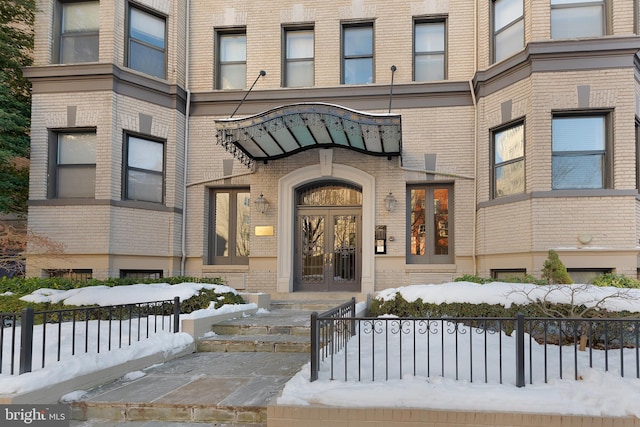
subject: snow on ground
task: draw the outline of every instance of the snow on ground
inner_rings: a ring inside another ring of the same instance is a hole
[[[428,377],[422,372],[415,376],[403,374],[403,378],[386,381],[379,367],[374,381],[369,377],[376,363],[384,362],[386,356],[382,349],[372,345],[369,350],[376,360],[366,359],[362,371],[366,373],[362,381],[329,380],[332,366],[328,360],[322,363],[318,381],[311,383],[308,364],[286,384],[278,403],[298,405],[320,404],[355,407],[409,407],[418,408],[529,412],[615,416],[640,416],[640,379],[635,378],[635,370],[626,370],[623,379],[612,361],[611,372],[605,372],[602,366],[602,353],[594,352],[594,367],[580,370],[581,380],[550,378],[548,385],[536,380],[532,386],[527,375],[527,385],[523,388],[515,387],[513,367],[513,337],[502,334],[504,376],[502,385],[493,379],[485,383],[480,370],[474,368],[473,382],[469,382],[467,368],[460,366],[461,381],[439,376],[436,368]],[[578,301],[593,304],[606,296],[607,308],[640,311],[640,290],[628,290],[626,296],[609,297],[621,291],[616,288],[597,288],[585,285],[563,286],[548,294],[549,288],[495,282],[481,285],[465,282],[437,285],[419,285],[387,290],[380,293],[379,298],[391,298],[398,291],[408,300],[421,299],[428,302],[523,303],[528,296],[536,298],[541,289],[549,299],[557,302]],[[40,369],[38,361],[34,359],[34,372],[12,377],[4,367],[0,378],[0,394],[22,392],[47,386],[74,376],[121,363],[132,358],[161,351],[169,353],[179,351],[192,343],[191,337],[185,333],[172,334],[161,332],[116,351],[96,353],[94,344],[88,353],[64,358],[59,362],[47,362],[44,369]],[[177,295],[185,299],[201,287],[218,286],[205,284],[159,285],[168,288],[166,294],[155,289],[149,293],[149,285],[118,286],[112,293],[102,287],[86,288],[71,291],[67,294],[42,290],[31,297],[65,301],[77,305],[80,297],[83,303],[118,304],[155,300],[170,299]],[[484,346],[477,333],[471,346],[458,345],[459,359],[464,360],[471,347],[477,356],[476,346]],[[343,376],[344,354],[334,358],[335,378]],[[558,366],[559,352],[548,352],[550,366]],[[214,310],[201,310],[190,315],[195,317],[212,314]],[[453,351],[450,337],[445,340],[445,355]],[[488,337],[488,348],[494,347],[498,334]],[[564,378],[573,378],[572,367],[567,365]],[[489,360],[489,371],[495,372],[498,361]],[[563,368],[573,351],[572,346],[563,358]],[[627,350],[623,357],[634,359],[634,350]],[[81,390],[66,397],[71,400],[83,394]],[[417,357],[425,359],[426,355],[416,346]],[[137,371],[126,376],[132,379],[144,373]],[[65,343],[71,340],[72,332],[65,332]],[[433,365],[438,368],[443,360],[434,358]],[[132,335],[137,335],[138,326],[132,324]],[[347,353],[357,350],[355,345],[349,345]],[[226,306],[219,310],[233,310],[239,308]],[[583,359],[589,355],[588,351],[578,355]],[[448,359],[445,371],[453,366]],[[616,355],[609,355],[613,361],[620,358]],[[84,335],[84,330],[77,331],[77,336]],[[533,352],[543,351],[534,345]],[[146,324],[139,327],[146,331]],[[389,357],[397,357],[392,351]],[[181,289],[186,293],[175,293]]]

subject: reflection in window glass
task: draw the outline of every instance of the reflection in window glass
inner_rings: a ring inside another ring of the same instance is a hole
[[[314,35],[313,30],[286,30],[285,51],[286,51],[285,64],[285,87],[309,87],[314,85]]]
[[[430,185],[422,186],[416,185],[408,189],[408,220],[407,263],[451,263],[454,259],[451,243],[453,242],[452,213],[450,205],[450,197],[451,187],[445,187]]]
[[[244,33],[240,34],[233,34],[220,34],[219,38],[218,78],[217,89],[244,89],[246,86],[246,36]]]
[[[373,83],[373,27],[369,25],[365,26],[344,27],[343,32],[343,84],[362,84]]]
[[[80,132],[78,133],[62,133],[57,135],[57,144],[55,193],[55,197],[64,198],[91,198],[95,196],[96,165],[96,146],[97,140],[95,132]]]
[[[520,50],[524,47],[524,17],[523,0],[497,0],[493,2],[493,8],[494,61],[498,62]]]
[[[210,228],[210,250],[209,263],[224,265],[247,265],[250,252],[250,233],[251,213],[250,192],[245,189],[217,189],[212,191],[212,224]]]
[[[595,37],[601,36],[605,34],[605,0],[551,0],[551,38],[555,39],[570,38]]]
[[[604,188],[606,141],[606,120],[604,116],[579,116],[577,117],[555,117],[552,122],[552,148],[553,152],[552,169],[553,189],[593,189]]]
[[[86,2],[79,2],[63,3],[61,6],[61,25],[59,63],[74,63],[93,62],[98,61],[99,51],[99,1],[88,1]]]
[[[415,46],[414,59],[414,81],[424,81],[441,80],[445,79],[445,22],[423,22],[415,24],[414,33]]]
[[[525,191],[524,128],[524,124],[519,124],[515,126],[495,132],[493,136],[494,140],[493,150],[494,152],[494,192],[493,197],[499,197],[514,194],[522,193]]]
[[[165,78],[165,65],[166,61],[165,57],[166,51],[165,47],[166,27],[165,19],[132,7],[130,10],[128,56],[128,67],[159,78]]]
[[[155,202],[160,203],[163,201],[164,161],[164,144],[156,141],[153,141],[131,136],[127,136],[127,153],[126,176],[126,198],[129,200],[135,200]]]

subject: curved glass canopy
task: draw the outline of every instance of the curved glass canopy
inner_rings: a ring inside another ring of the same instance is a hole
[[[217,142],[247,167],[252,167],[253,161],[265,161],[282,158],[307,149],[318,148],[341,147],[371,155],[391,157],[401,155],[401,120],[399,114],[374,114],[361,112],[334,105],[321,103],[301,103],[279,107],[250,117],[215,120],[217,131]]]

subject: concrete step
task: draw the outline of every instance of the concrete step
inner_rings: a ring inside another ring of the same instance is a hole
[[[196,345],[196,351],[201,352],[266,352],[289,353],[310,353],[310,343],[309,332],[307,328],[306,335],[284,334],[256,335],[221,335],[199,339]]]
[[[262,325],[244,324],[222,323],[220,324],[212,325],[212,331],[220,336],[239,336],[243,335],[258,336],[280,335],[309,336],[310,330],[310,326],[282,325]]]
[[[272,300],[271,305],[272,309],[297,310],[302,310],[321,313],[334,308],[348,301],[346,300],[303,300],[299,301],[295,300]]]

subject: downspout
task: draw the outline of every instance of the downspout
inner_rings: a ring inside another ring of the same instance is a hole
[[[191,102],[191,92],[189,88],[190,82],[190,71],[189,67],[190,59],[190,4],[191,0],[186,0],[186,32],[185,63],[185,80],[186,102],[184,137],[184,153],[183,176],[183,193],[182,212],[181,235],[181,253],[180,276],[185,276],[186,250],[186,229],[187,207],[187,192],[188,188],[187,183],[188,152],[189,144],[189,121]]]
[[[473,276],[477,275],[476,235],[477,231],[478,213],[477,209],[478,189],[478,181],[477,177],[478,171],[478,112],[477,101],[473,84],[473,76],[469,81],[470,92],[472,97],[474,112],[474,177],[476,178],[474,182],[473,203],[472,245]],[[474,48],[474,74],[477,73],[478,63],[477,53],[478,49],[478,10],[477,1],[474,1]]]

